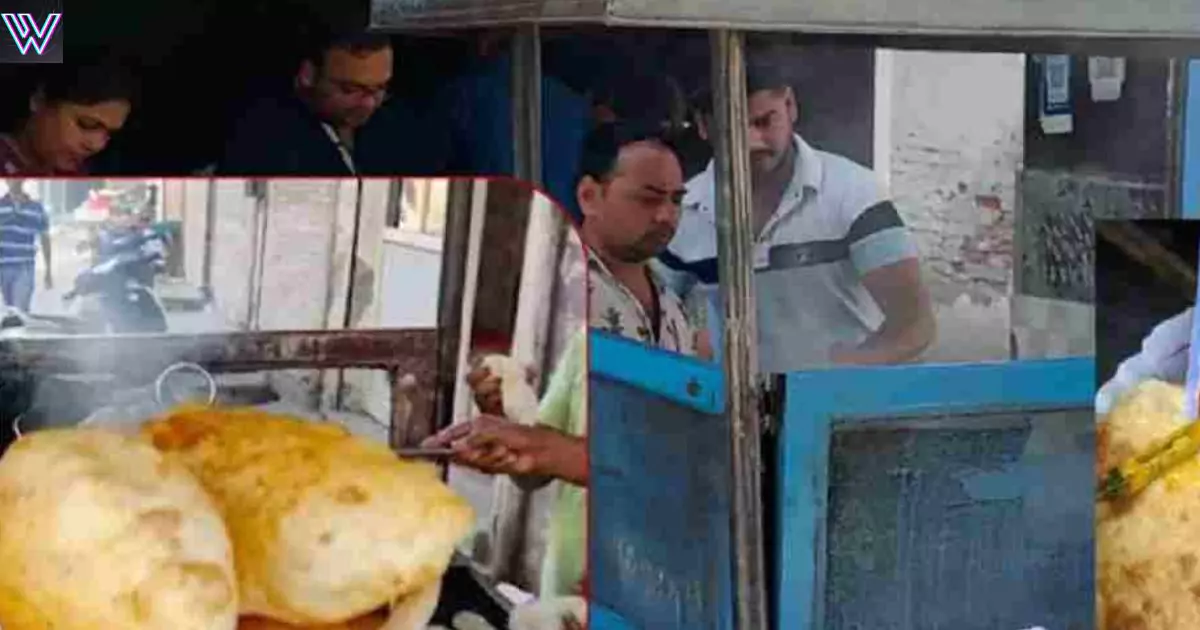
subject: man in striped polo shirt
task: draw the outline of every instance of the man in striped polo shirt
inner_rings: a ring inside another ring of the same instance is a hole
[[[750,163],[755,240],[753,261],[757,299],[760,369],[768,374],[844,365],[894,364],[917,360],[934,339],[935,323],[930,296],[922,280],[919,254],[902,220],[870,170],[843,157],[815,149],[794,131],[799,111],[794,92],[777,66],[760,62],[747,64]],[[659,259],[669,270],[678,291],[705,305],[714,348],[721,348],[720,304],[718,295],[715,173],[711,161],[707,169],[688,182],[679,227],[668,249]]]
[[[43,205],[26,194],[24,187],[26,180],[14,178],[7,180],[8,192],[0,200],[0,291],[7,306],[25,312],[30,310],[36,279],[35,270],[39,239],[45,265],[44,278],[46,288],[52,288],[51,245],[49,235],[49,220]]]

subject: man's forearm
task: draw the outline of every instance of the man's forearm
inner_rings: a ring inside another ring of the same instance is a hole
[[[920,262],[915,256],[873,269],[862,276],[863,284],[882,312],[884,321],[883,326],[863,343],[840,356],[838,363],[859,364],[894,364],[915,361],[932,344],[936,330],[935,316],[931,296],[922,281]]]
[[[936,331],[932,316],[918,318],[914,321],[901,324],[886,321],[882,328],[857,347],[847,362],[865,365],[883,365],[907,363],[918,359],[932,343]]]
[[[559,445],[547,452],[537,475],[528,481],[534,481],[538,477],[560,480],[573,485],[584,487],[589,485],[588,447],[586,438],[578,437],[562,433]],[[521,482],[523,488],[526,482]]]

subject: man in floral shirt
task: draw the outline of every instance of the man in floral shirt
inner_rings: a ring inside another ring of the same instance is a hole
[[[682,168],[675,148],[657,133],[619,124],[600,125],[586,140],[577,195],[582,214],[581,236],[589,250],[589,315],[591,327],[674,352],[708,358],[711,354],[706,335],[700,334],[690,321],[679,296],[658,275],[650,263],[670,244],[679,222],[681,201],[685,193]]]
[[[656,134],[608,123],[596,129],[586,140],[577,192],[583,219],[579,231],[589,251],[589,315],[591,327],[673,352],[710,358],[707,337],[692,326],[678,297],[649,265],[673,238],[679,217],[679,203],[684,193],[682,169],[675,150]],[[579,329],[563,353],[540,405],[538,426],[526,426],[504,419],[499,380],[480,367],[467,376],[482,416],[455,425],[426,441],[427,446],[453,446],[453,463],[492,474],[507,474],[525,488],[539,487],[550,481],[560,482],[550,517],[548,543],[539,595],[544,598],[579,593],[586,584],[586,491],[589,475],[587,456],[587,331]]]

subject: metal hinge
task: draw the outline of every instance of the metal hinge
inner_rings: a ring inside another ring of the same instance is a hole
[[[764,434],[772,437],[777,434],[782,418],[782,387],[780,387],[780,379],[772,376],[761,381],[758,388],[759,411],[761,427]]]

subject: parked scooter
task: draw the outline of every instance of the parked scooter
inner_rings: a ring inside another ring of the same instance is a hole
[[[152,226],[125,229],[115,234],[103,234],[97,243],[95,263],[76,277],[73,289],[64,296],[64,300],[78,303],[77,316],[93,333],[154,333],[167,331],[166,310],[154,292],[155,279],[166,267],[170,238],[167,233]]]

